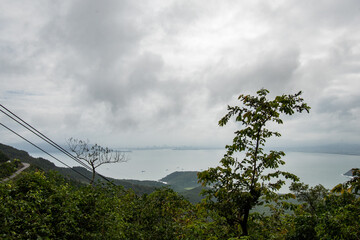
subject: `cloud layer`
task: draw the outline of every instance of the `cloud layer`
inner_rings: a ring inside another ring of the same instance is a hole
[[[235,125],[220,129],[216,123],[226,111],[226,105],[236,103],[235,98],[242,93],[253,94],[262,87],[268,88],[273,95],[304,91],[304,98],[312,108],[311,115],[291,117],[281,129],[284,138],[278,144],[324,144],[330,142],[359,142],[360,130],[359,124],[360,108],[360,37],[358,24],[360,20],[360,4],[357,0],[307,1],[198,1],[194,2],[157,0],[146,3],[126,0],[48,2],[40,0],[31,2],[10,0],[0,2],[0,84],[0,102],[60,142],[70,137],[85,138],[115,147],[165,145],[221,146],[231,141]],[[2,128],[0,132],[4,137],[4,141],[17,142]],[[11,124],[5,117],[1,115],[0,122]]]

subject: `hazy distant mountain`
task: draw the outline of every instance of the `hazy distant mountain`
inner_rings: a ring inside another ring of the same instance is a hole
[[[82,167],[76,167],[70,168],[58,167],[53,163],[45,159],[41,158],[35,158],[31,156],[25,151],[19,150],[10,146],[5,145],[0,143],[0,151],[4,153],[11,159],[17,158],[23,162],[29,163],[34,167],[40,169],[44,171],[48,171],[53,170],[58,172],[70,180],[76,182],[80,184],[88,184],[92,173],[86,169]],[[120,185],[127,189],[132,189],[138,194],[149,193],[153,192],[157,188],[166,186],[165,184],[155,181],[148,181],[126,180],[122,180],[118,179],[108,178],[109,180],[114,182],[116,185]],[[100,176],[96,176],[95,181],[104,181]],[[82,175],[78,174],[77,172],[81,173]],[[87,177],[88,179],[84,178],[83,176]]]
[[[360,145],[358,144],[328,144],[330,145],[310,146],[305,146],[289,147],[285,147],[281,150],[288,151],[306,152],[321,153],[337,154],[350,155],[360,155]]]
[[[148,194],[152,192],[157,188],[166,187],[170,187],[184,196],[194,203],[200,201],[201,197],[199,195],[202,188],[197,182],[197,172],[193,171],[185,171],[183,172],[176,172],[172,173],[160,180],[163,182],[153,181],[144,181],[136,180],[118,179],[108,178],[109,180],[114,182],[116,185],[120,185],[127,189],[131,189],[138,194]],[[72,170],[74,170],[91,179],[91,172],[82,167],[75,167],[69,168],[57,167],[54,163],[42,158],[35,158],[31,156],[25,151],[14,148],[0,143],[0,152],[2,152],[11,159],[17,158],[24,162],[30,163],[34,167],[46,171],[55,170],[70,180],[79,184],[88,184],[89,180]],[[98,175],[95,180],[104,181]]]
[[[197,173],[197,171],[178,171],[170,174],[160,180],[162,182],[164,182],[171,186],[175,191],[179,191],[190,190],[194,188],[201,186],[198,182]]]

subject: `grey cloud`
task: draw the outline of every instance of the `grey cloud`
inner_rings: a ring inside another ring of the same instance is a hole
[[[350,25],[356,26],[358,24],[360,16],[360,3],[356,0],[346,0],[342,1],[334,0],[320,0],[315,2],[310,0],[305,0],[303,1],[286,1],[274,7],[274,5],[269,3],[265,4],[261,3],[256,8],[264,19],[284,29],[287,33],[291,32],[291,27],[295,32],[319,34],[319,30],[323,31],[325,29],[333,31],[339,28],[345,29]]]
[[[137,99],[146,99],[148,92],[155,91],[162,92],[158,77],[162,70],[164,64],[161,56],[148,52],[141,52],[140,43],[148,34],[147,26],[143,18],[147,15],[140,14],[142,9],[132,1],[92,1],[86,2],[78,1],[70,5],[68,13],[50,22],[42,33],[48,41],[48,47],[54,46],[63,51],[60,64],[57,70],[64,76],[70,76],[75,90],[83,89],[80,94],[83,104],[103,102],[110,106],[115,116],[121,118],[128,125],[131,111],[128,107]]]
[[[331,96],[327,96],[322,98],[317,104],[317,111],[320,113],[330,113],[334,114],[338,117],[344,119],[356,119],[360,117],[357,115],[360,111],[360,96],[358,95],[353,95],[339,96],[333,95]]]
[[[162,19],[161,23],[161,27],[167,34],[172,35],[176,34],[183,29],[194,23],[194,21],[198,19],[200,12],[201,7],[199,6],[195,7],[194,4],[196,5],[196,2],[192,2],[186,1],[180,0],[182,1],[174,1],[160,13],[160,18]]]
[[[303,18],[303,16],[297,16],[305,19],[309,22],[315,23],[315,25],[320,25],[320,24],[329,28],[339,27],[343,27],[347,24],[357,24],[359,19],[360,9],[360,5],[359,1],[355,0],[349,0],[341,1],[341,5],[338,1],[329,1],[325,0],[314,2],[310,0],[306,1],[301,1],[297,2],[302,10],[306,12],[306,18]],[[296,9],[293,5],[292,8],[296,11],[297,7]],[[304,14],[303,12],[298,14]]]
[[[48,28],[55,27],[52,31],[56,38],[64,44],[84,57],[84,61],[100,61],[109,64],[116,61],[118,57],[127,53],[136,48],[143,34],[143,29],[138,29],[142,26],[137,25],[137,10],[131,1],[92,1],[74,1],[70,8],[68,13],[54,20]]]
[[[103,101],[109,103],[114,111],[126,107],[128,103],[137,98],[143,98],[149,90],[157,88],[158,84],[157,74],[161,71],[163,64],[161,57],[154,54],[147,53],[142,55],[142,56],[129,66],[126,72],[117,72],[116,69],[109,67],[100,70],[96,70],[89,75],[85,76],[88,80],[86,86],[89,94],[87,97],[95,101]]]
[[[360,72],[360,61],[358,60],[360,55],[360,44],[351,40],[344,39],[340,39],[331,44],[324,52],[321,56],[312,58],[301,64],[296,74],[296,85],[312,95],[316,101],[322,97],[322,95],[332,87],[337,85],[340,93],[342,87],[345,87],[348,91],[352,92],[354,89],[346,87],[346,83],[353,82],[354,85]]]
[[[270,49],[265,52],[258,53],[255,58],[256,60],[248,64],[246,64],[236,69],[228,69],[220,64],[220,65],[213,68],[217,71],[209,75],[215,77],[209,81],[208,86],[212,101],[228,101],[236,95],[249,91],[253,93],[262,88],[266,88],[275,94],[282,94],[284,90],[291,81],[294,73],[297,69],[299,65],[299,50],[292,48],[286,49]]]
[[[141,41],[146,35],[148,30],[141,24],[142,20],[139,7],[132,1],[115,1],[111,0],[103,1],[70,1],[67,7],[63,6],[64,10],[57,12],[56,16],[48,22],[47,26],[42,29],[43,44],[49,52],[54,52],[58,54],[57,69],[56,67],[57,74],[65,78],[70,78],[78,84],[86,85],[88,81],[89,76],[95,76],[102,81],[110,81],[104,78],[114,78],[114,70],[121,74],[123,70],[127,68],[126,64],[139,54],[139,49]]]
[[[15,74],[17,75],[22,74],[26,73],[28,69],[21,64],[13,61],[9,61],[10,59],[2,57],[0,57],[0,75],[11,75]]]
[[[24,47],[22,47],[16,44],[3,40],[0,39],[0,75],[10,76],[11,75],[20,75],[29,73],[30,69],[29,70],[30,61],[26,58],[28,54],[24,49]]]
[[[299,66],[299,58],[300,54],[298,50],[293,48],[287,49],[279,49],[271,51],[263,55],[259,55],[258,58],[259,60],[256,65],[247,75],[249,81],[254,81],[258,87],[262,86],[269,89],[277,94],[281,94],[283,92],[279,92],[279,89],[286,89],[286,85],[292,80],[292,76]]]
[[[143,53],[137,60],[134,64],[132,71],[129,75],[128,80],[129,90],[134,91],[138,91],[142,92],[147,89],[151,89],[156,88],[159,81],[158,78],[159,73],[163,70],[164,64],[163,59],[159,55],[151,53]]]
[[[60,66],[56,69],[62,76],[70,76],[74,91],[78,92],[79,101],[85,106],[102,102],[111,108],[111,116],[108,117],[108,121],[115,126],[128,126],[132,128],[139,126],[141,122],[148,121],[159,122],[159,120],[181,115],[186,101],[186,94],[194,91],[192,84],[181,82],[175,78],[169,79],[164,79],[163,72],[166,66],[161,55],[141,48],[141,43],[150,34],[149,29],[153,29],[151,15],[143,14],[144,6],[137,6],[133,1],[109,1],[101,2],[95,1],[85,2],[80,1],[70,4],[68,12],[50,23],[43,31],[43,35],[47,37],[49,48],[52,43],[63,52]],[[142,109],[154,109],[150,112],[142,112]],[[154,97],[160,99],[154,102]],[[169,19],[170,23],[174,21]],[[140,101],[141,105],[137,105]]]
[[[133,136],[133,141],[151,142],[153,134],[160,141],[167,142],[164,136],[171,130],[175,136],[192,142],[194,129],[198,130],[198,141],[212,137],[205,127],[216,128],[216,117],[222,115],[219,109],[225,110],[226,104],[235,99],[240,93],[253,94],[262,87],[268,88],[275,95],[304,90],[304,98],[313,108],[310,117],[314,124],[323,126],[322,132],[333,128],[332,134],[341,135],[345,128],[340,127],[344,123],[339,116],[347,120],[347,128],[356,129],[356,121],[359,117],[358,94],[354,89],[360,87],[356,80],[360,74],[358,23],[360,18],[358,1],[281,1],[277,4],[256,1],[248,3],[229,1],[222,2],[156,1],[149,3],[128,0],[82,1],[66,1],[47,3],[36,2],[44,15],[39,16],[36,7],[30,8],[30,14],[23,17],[24,11],[12,15],[17,21],[1,21],[0,36],[5,41],[0,41],[0,77],[2,89],[10,100],[16,96],[5,91],[24,89],[22,93],[31,93],[36,88],[43,97],[17,98],[15,105],[22,106],[23,111],[30,109],[29,102],[34,106],[47,101],[42,111],[28,113],[36,116],[32,118],[51,129],[53,124],[42,116],[45,112],[59,125],[64,123],[63,129],[73,126],[82,134],[111,135],[117,138],[122,129],[128,129],[127,135]],[[304,137],[320,135],[314,127],[303,132]],[[50,105],[59,106],[60,111],[49,111]],[[292,127],[296,129],[303,124],[294,120]],[[136,135],[145,131],[148,137],[143,139]],[[328,117],[334,124],[321,125]],[[30,16],[34,21],[27,25]],[[12,33],[12,38],[7,36],[8,31]]]
[[[162,79],[162,73],[164,66],[163,60],[159,55],[148,52],[140,55],[135,61],[127,64],[127,68],[120,76],[116,68],[107,68],[91,72],[91,75],[81,76],[87,78],[86,85],[86,91],[83,96],[85,100],[84,103],[92,103],[105,102],[111,109],[111,116],[108,117],[110,123],[117,128],[135,128],[140,126],[142,122],[148,121],[155,122],[160,122],[172,117],[181,115],[186,102],[187,94],[191,93],[194,89],[193,85],[173,79]],[[143,109],[152,109],[151,113]]]

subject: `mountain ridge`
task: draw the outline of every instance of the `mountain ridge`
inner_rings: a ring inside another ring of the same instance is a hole
[[[171,188],[184,196],[194,203],[200,201],[199,190],[198,194],[194,193],[194,188],[198,188],[201,186],[197,182],[197,172],[193,171],[183,171],[181,172],[175,172],[166,176],[159,181],[126,179],[118,179],[107,177],[110,181],[117,185],[121,185],[126,189],[132,189],[135,193],[140,195],[145,194],[149,194],[158,188],[167,187]],[[28,152],[6,145],[0,143],[0,152],[1,152],[11,159],[18,159],[23,162],[31,164],[35,168],[45,171],[56,171],[61,175],[79,184],[88,184],[92,173],[83,167],[77,166],[70,168],[59,167],[50,161],[41,157],[37,158],[32,157]],[[104,181],[100,176],[96,175],[95,181]],[[186,192],[189,190],[193,190],[188,193]],[[167,184],[162,183],[168,181]],[[78,171],[81,175],[77,173]]]

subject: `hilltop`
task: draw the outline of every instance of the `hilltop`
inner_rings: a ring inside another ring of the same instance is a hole
[[[202,198],[202,196],[200,196],[200,192],[202,191],[203,187],[198,182],[197,171],[178,171],[170,174],[160,180],[160,181],[170,185],[171,188],[179,193],[191,202],[194,203],[200,202]]]
[[[197,172],[193,171],[186,171],[182,172],[175,172],[168,175],[159,181],[138,180],[107,178],[116,185],[120,185],[127,189],[132,189],[137,194],[150,194],[158,188],[168,187],[180,193],[193,203],[201,201],[199,194],[201,190],[200,184],[197,183]],[[46,159],[42,158],[35,158],[30,156],[28,152],[6,145],[0,143],[0,153],[1,153],[11,159],[19,159],[23,162],[31,164],[32,168],[30,169],[39,169],[46,172],[51,171],[56,171],[63,176],[75,184],[88,184],[88,180],[72,170],[75,170],[90,179],[92,173],[83,167],[76,166],[71,168],[58,167],[53,163]],[[96,181],[104,181],[100,176],[96,176]]]

